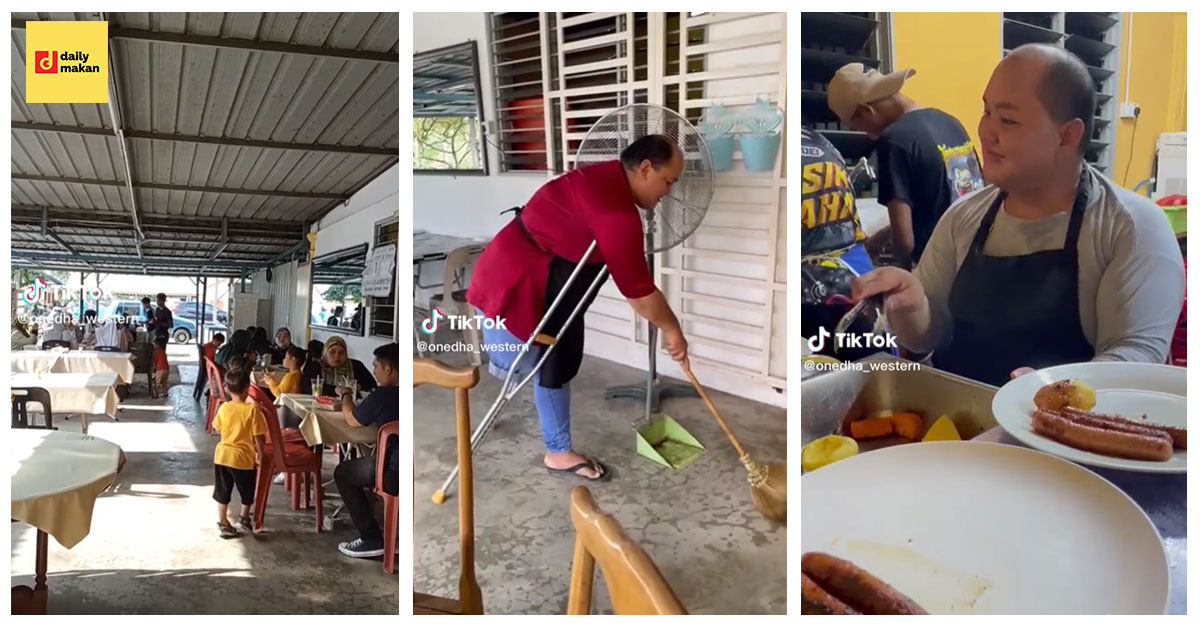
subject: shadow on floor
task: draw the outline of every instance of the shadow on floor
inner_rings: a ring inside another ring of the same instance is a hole
[[[173,366],[168,399],[149,400],[143,377],[115,421],[104,417],[90,422],[89,434],[115,442],[126,451],[127,463],[114,485],[96,500],[89,536],[68,551],[51,538],[48,555],[49,611],[53,614],[313,614],[398,614],[399,606],[397,575],[383,573],[381,561],[349,558],[337,551],[337,544],[358,537],[345,513],[321,534],[316,533],[315,509],[293,511],[285,487],[272,484],[261,535],[228,540],[218,538],[213,487],[212,452],[219,438],[204,432],[204,405],[191,398],[197,366],[180,362]],[[33,583],[36,530],[25,523],[11,523],[12,585]],[[333,482],[325,487],[324,515],[329,516],[341,502]],[[59,430],[78,433],[83,425],[78,419],[54,422]],[[327,453],[322,480],[332,481],[335,457]],[[234,514],[240,501],[235,493],[230,514]]]

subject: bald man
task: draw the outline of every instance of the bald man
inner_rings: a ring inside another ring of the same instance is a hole
[[[890,325],[903,346],[917,352],[933,352],[933,365],[963,376],[997,386],[1031,368],[1090,361],[1165,362],[1183,297],[1184,277],[1180,248],[1162,211],[1149,200],[1120,187],[1087,164],[1083,157],[1094,129],[1095,87],[1085,65],[1071,53],[1055,46],[1029,45],[1016,49],[995,68],[984,94],[979,130],[985,178],[992,184],[952,205],[937,226],[914,273],[885,267],[859,277],[851,290],[855,300],[883,293]]]

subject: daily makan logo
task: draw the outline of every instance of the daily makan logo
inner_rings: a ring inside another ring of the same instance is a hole
[[[52,74],[57,73],[58,69],[57,51],[35,51],[35,73],[42,74]]]
[[[88,73],[101,71],[100,66],[95,64],[87,65],[89,54],[81,51],[71,52],[64,52],[60,54],[56,51],[35,51],[35,73],[42,74],[71,73]],[[73,65],[67,64],[70,62],[79,62]],[[60,66],[59,60],[66,62]]]
[[[24,100],[28,103],[107,103],[109,96],[108,23],[103,21],[75,21],[29,20],[25,22],[25,87]]]

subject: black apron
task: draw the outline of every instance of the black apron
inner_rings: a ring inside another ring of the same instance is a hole
[[[933,363],[938,368],[995,386],[1001,386],[1008,381],[1012,370],[1021,367],[1042,368],[1061,364],[1091,361],[1095,349],[1083,333],[1080,321],[1077,243],[1090,189],[1090,176],[1086,165],[1080,177],[1063,248],[1007,257],[986,256],[982,251],[1005,195],[1001,192],[986,213],[953,283],[949,299],[952,333],[949,344],[933,353]]]
[[[542,329],[542,333],[556,337],[555,349],[549,356],[539,373],[539,385],[544,388],[557,389],[570,382],[578,373],[584,353],[585,328],[584,315],[599,292],[599,288],[585,301],[581,310],[568,328],[564,332],[563,325],[577,304],[584,300],[587,291],[597,276],[606,271],[606,264],[597,262],[584,265],[565,295]],[[513,208],[514,218],[529,241],[551,257],[546,285],[545,306],[547,310],[563,289],[578,263],[554,255],[537,241],[522,220],[520,215],[523,208]],[[532,345],[531,351],[536,347],[547,350],[540,345]]]

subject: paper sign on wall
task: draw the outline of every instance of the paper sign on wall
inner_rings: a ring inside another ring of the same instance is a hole
[[[396,266],[396,247],[394,243],[382,246],[377,246],[367,258],[362,277],[362,292],[365,296],[380,297],[387,297],[391,295],[394,282],[394,273]]]

